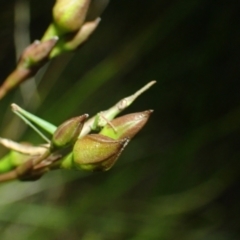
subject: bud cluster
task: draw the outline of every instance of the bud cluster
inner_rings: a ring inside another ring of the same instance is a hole
[[[97,27],[100,21],[99,16],[107,4],[108,0],[101,1],[81,0],[57,0],[53,8],[52,15],[53,19],[51,24],[50,24],[41,40],[36,40],[25,49],[22,53],[16,68],[6,79],[0,87],[0,99],[4,97],[8,92],[37,73],[37,72],[48,60],[53,58],[68,51],[73,51],[77,49],[87,40]]]
[[[108,122],[106,126],[97,134],[89,134],[78,139],[70,132],[79,132],[79,126],[78,130],[74,129],[73,125],[70,120],[59,126],[54,135],[52,142],[56,146],[56,135],[62,144],[58,144],[58,146],[65,146],[65,142],[71,142],[73,145],[72,153],[62,160],[61,165],[62,168],[69,169],[74,168],[78,169],[82,169],[90,171],[104,171],[108,170],[113,166],[124,149],[131,139],[141,130],[148,120],[152,111],[152,110],[142,112],[134,113],[122,116],[112,120]],[[72,139],[68,137],[73,135]]]
[[[115,163],[131,139],[141,130],[148,120],[153,111],[149,110],[142,112],[134,113],[115,118],[119,114],[131,104],[136,98],[153,85],[156,81],[151,81],[146,85],[132,95],[121,100],[115,105],[103,112],[96,115],[87,121],[88,114],[69,119],[57,127],[50,123],[22,109],[15,104],[12,104],[12,110],[41,136],[48,143],[38,146],[26,145],[9,140],[0,138],[0,143],[13,151],[0,161],[0,172],[5,173],[0,175],[0,182],[18,178],[21,180],[36,180],[48,171],[61,168],[66,169],[81,169],[89,171],[105,171],[110,169]],[[49,60],[67,51],[72,51],[78,48],[85,42],[94,31],[100,22],[99,16],[110,0],[56,0],[52,13],[53,20],[41,40],[36,40],[25,49],[22,53],[16,68],[7,78],[0,87],[0,99],[4,97],[10,90],[17,86],[30,77],[35,75],[38,70]],[[40,127],[52,135],[51,140],[39,131],[35,125]]]
[[[53,13],[52,11],[53,19],[53,23],[49,27],[44,36],[42,40],[47,40],[54,36],[58,36],[59,40],[52,50],[50,54],[50,59],[66,51],[72,51],[78,48],[81,44],[85,42],[94,31],[98,25],[100,21],[99,15],[101,12],[100,8],[99,12],[94,14],[94,18],[90,18],[87,16],[92,16],[91,9],[96,9],[96,1],[86,0],[57,0],[53,8]]]

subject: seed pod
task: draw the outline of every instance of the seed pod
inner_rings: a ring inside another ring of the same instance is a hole
[[[131,139],[141,130],[148,120],[153,110],[147,110],[147,111],[129,114],[114,119],[103,128],[100,132],[100,134],[109,137],[113,139],[120,139],[127,138]]]
[[[54,21],[56,25],[62,33],[73,32],[79,30],[84,22],[88,9],[89,5],[91,1],[89,0],[57,0],[56,3],[53,8],[53,15]]]
[[[76,117],[70,119],[61,124],[56,130],[53,135],[51,143],[53,148],[63,148],[69,145],[74,144],[78,137],[81,131],[85,120],[88,116],[88,114],[86,114]]]
[[[84,136],[83,138],[77,140],[74,146],[73,151],[73,160],[75,167],[90,171],[105,171],[110,169],[114,164],[125,147],[129,141],[127,138],[119,140],[114,140],[108,137],[97,134],[92,134]]]

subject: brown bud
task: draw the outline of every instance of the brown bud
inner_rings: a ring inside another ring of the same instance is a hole
[[[48,58],[51,51],[54,47],[56,44],[58,40],[58,37],[55,37],[43,42],[41,42],[37,40],[35,41],[24,50],[22,54],[18,63],[18,68],[29,68],[36,65],[40,65],[46,62]]]
[[[114,140],[108,137],[97,134],[91,134],[79,139],[78,139],[74,146],[73,151],[73,160],[76,167],[86,170],[95,171],[105,171],[110,169],[114,164],[125,147],[129,141],[127,138],[119,140]]]
[[[54,133],[52,139],[52,147],[57,148],[62,148],[75,143],[82,129],[84,122],[88,116],[88,114],[85,114],[80,116],[72,118],[66,121],[59,126]]]

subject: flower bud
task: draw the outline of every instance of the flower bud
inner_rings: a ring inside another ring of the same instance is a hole
[[[40,65],[45,63],[45,60],[46,62],[48,58],[50,53],[56,44],[58,40],[58,37],[54,37],[44,42],[41,42],[37,40],[35,41],[26,48],[23,52],[19,60],[18,64],[18,68],[29,68],[36,65]]]
[[[88,114],[86,114],[76,117],[70,119],[61,124],[56,130],[53,135],[51,143],[53,148],[63,148],[69,145],[74,144],[78,137],[81,131],[85,120],[88,116]]]
[[[85,19],[88,9],[89,5],[91,1],[89,0],[57,0],[56,3],[53,8],[53,15],[54,21],[56,25],[62,33],[73,32],[74,32],[80,29]]]
[[[129,141],[127,138],[119,140],[114,140],[108,137],[97,134],[91,134],[85,136],[82,138],[77,140],[74,146],[73,151],[73,160],[76,167],[79,168],[90,171],[105,171],[110,169],[114,164],[125,147]]]
[[[93,21],[84,23],[82,27],[78,30],[73,37],[69,38],[69,36],[66,36],[61,38],[53,49],[50,55],[51,58],[56,57],[56,56],[61,54],[64,52],[68,51],[72,51],[76,49],[82,45],[91,35],[94,32],[98,25],[100,21],[100,18],[98,18]]]
[[[109,137],[113,139],[120,139],[127,138],[131,139],[141,130],[148,120],[153,110],[147,110],[147,111],[129,114],[114,119],[103,128],[100,132],[100,134]]]

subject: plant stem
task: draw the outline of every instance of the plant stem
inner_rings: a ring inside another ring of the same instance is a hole
[[[11,171],[3,174],[0,174],[0,180],[1,184],[3,182],[5,182],[19,178],[18,177],[17,172],[14,170]]]

